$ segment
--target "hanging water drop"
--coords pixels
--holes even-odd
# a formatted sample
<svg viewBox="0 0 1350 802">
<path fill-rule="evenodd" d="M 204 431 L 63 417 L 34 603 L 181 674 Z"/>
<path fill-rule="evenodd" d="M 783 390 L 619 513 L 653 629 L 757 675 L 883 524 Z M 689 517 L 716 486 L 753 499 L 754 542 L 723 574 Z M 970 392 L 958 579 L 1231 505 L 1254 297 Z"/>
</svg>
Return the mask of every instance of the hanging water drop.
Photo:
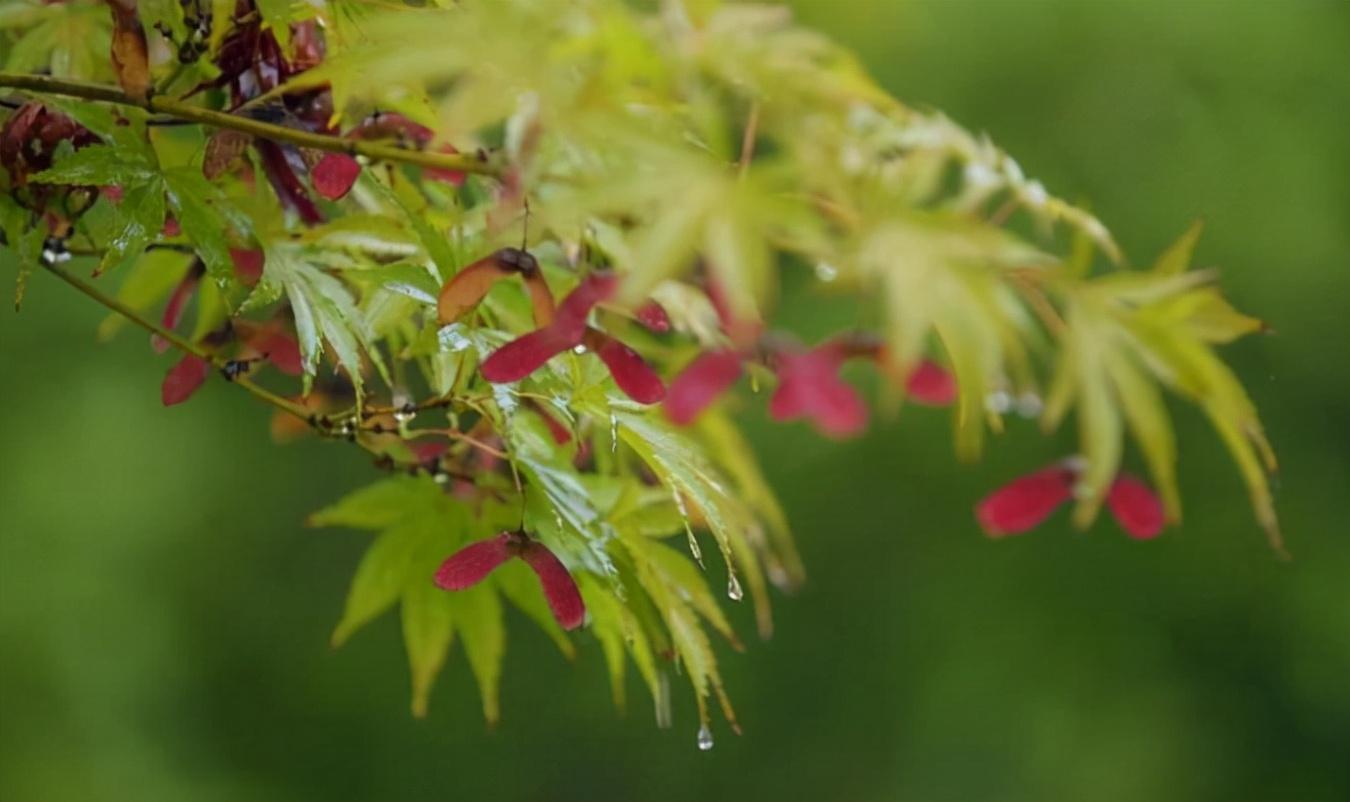
<svg viewBox="0 0 1350 802">
<path fill-rule="evenodd" d="M 737 576 L 733 573 L 729 574 L 727 593 L 729 598 L 734 601 L 742 601 L 744 594 L 743 589 Z"/>
<path fill-rule="evenodd" d="M 701 549 L 698 543 L 689 521 L 689 515 L 680 492 L 674 492 L 673 496 L 684 526 L 691 555 L 702 570 L 706 570 L 702 557 Z"/>
<path fill-rule="evenodd" d="M 706 571 L 702 556 L 701 549 L 690 525 L 686 521 L 685 527 L 688 543 L 691 554 L 701 569 Z"/>
<path fill-rule="evenodd" d="M 1002 390 L 998 390 L 987 395 L 985 399 L 985 405 L 987 410 L 991 413 L 1001 415 L 1007 413 L 1013 408 L 1014 400 L 1010 394 Z"/>
<path fill-rule="evenodd" d="M 1041 398 L 1033 392 L 1028 391 L 1023 393 L 1017 398 L 1016 405 L 1017 413 L 1024 418 L 1034 418 L 1040 415 L 1043 409 L 1043 403 Z"/>
<path fill-rule="evenodd" d="M 393 416 L 396 422 L 401 428 L 415 417 L 417 409 L 411 397 L 404 391 L 400 389 L 395 392 L 390 400 L 393 408 Z"/>
<path fill-rule="evenodd" d="M 714 745 L 714 738 L 711 729 L 705 724 L 700 727 L 697 736 L 697 746 L 700 751 L 708 751 L 712 749 Z"/>
</svg>

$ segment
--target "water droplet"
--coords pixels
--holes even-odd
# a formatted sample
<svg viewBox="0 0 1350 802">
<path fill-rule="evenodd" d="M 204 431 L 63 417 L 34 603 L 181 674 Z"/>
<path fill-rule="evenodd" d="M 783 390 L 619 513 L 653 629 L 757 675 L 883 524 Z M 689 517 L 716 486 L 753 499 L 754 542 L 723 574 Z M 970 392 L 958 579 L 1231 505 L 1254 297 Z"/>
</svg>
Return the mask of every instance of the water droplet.
<svg viewBox="0 0 1350 802">
<path fill-rule="evenodd" d="M 999 389 L 987 395 L 985 399 L 985 405 L 987 410 L 992 413 L 1001 415 L 1007 413 L 1012 409 L 1014 402 L 1013 397 L 1008 393 Z"/>
<path fill-rule="evenodd" d="M 468 329 L 461 323 L 454 323 L 441 328 L 438 332 L 438 344 L 443 352 L 457 353 L 472 347 L 473 343 L 466 333 Z"/>
<path fill-rule="evenodd" d="M 1034 418 L 1039 416 L 1043 409 L 1043 401 L 1037 394 L 1028 391 L 1023 393 L 1017 398 L 1016 405 L 1016 410 L 1019 415 L 1025 418 Z"/>
<path fill-rule="evenodd" d="M 701 549 L 697 541 L 689 521 L 689 516 L 683 500 L 682 495 L 678 492 L 674 492 L 673 497 L 680 515 L 686 532 L 690 553 L 698 564 L 701 569 L 706 570 L 702 557 Z"/>
<path fill-rule="evenodd" d="M 825 261 L 820 261 L 815 266 L 815 273 L 818 279 L 823 282 L 831 282 L 837 279 L 839 272 L 837 267 L 830 263 Z"/>
<path fill-rule="evenodd" d="M 579 344 L 572 348 L 574 353 L 580 355 L 585 354 L 587 350 L 585 345 Z"/>
<path fill-rule="evenodd" d="M 1044 206 L 1048 200 L 1048 194 L 1044 186 L 1038 181 L 1034 180 L 1026 184 L 1023 192 L 1025 200 L 1029 205 L 1036 207 Z"/>
<path fill-rule="evenodd" d="M 970 162 L 964 169 L 964 177 L 967 183 L 976 189 L 983 190 L 997 185 L 1000 179 L 999 175 L 988 165 L 982 162 Z"/>
<path fill-rule="evenodd" d="M 555 523 L 560 533 L 565 531 L 563 519 L 559 511 L 555 508 L 553 509 Z"/>
<path fill-rule="evenodd" d="M 708 751 L 712 749 L 714 745 L 714 739 L 710 728 L 706 724 L 700 727 L 697 736 L 697 746 L 700 751 Z"/>
<path fill-rule="evenodd" d="M 728 584 L 727 593 L 729 598 L 734 601 L 742 601 L 744 594 L 743 589 L 736 575 L 731 573 L 728 579 Z"/>
<path fill-rule="evenodd" d="M 618 423 L 617 416 L 611 413 L 610 418 L 611 456 L 615 455 L 617 451 L 618 435 Z"/>
</svg>

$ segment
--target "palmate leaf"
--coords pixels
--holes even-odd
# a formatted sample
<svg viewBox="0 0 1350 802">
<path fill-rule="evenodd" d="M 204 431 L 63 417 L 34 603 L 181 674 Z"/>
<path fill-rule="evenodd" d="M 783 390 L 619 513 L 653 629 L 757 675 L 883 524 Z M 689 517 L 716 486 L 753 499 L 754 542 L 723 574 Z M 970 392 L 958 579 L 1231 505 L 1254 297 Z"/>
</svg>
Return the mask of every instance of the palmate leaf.
<svg viewBox="0 0 1350 802">
<path fill-rule="evenodd" d="M 753 513 L 756 519 L 767 531 L 770 542 L 761 552 L 771 574 L 777 577 L 776 583 L 787 588 L 795 587 L 805 578 L 805 571 L 791 534 L 787 518 L 755 459 L 750 443 L 723 412 L 713 411 L 704 414 L 698 422 L 698 434 L 706 445 L 706 450 L 716 464 L 735 485 L 735 494 Z"/>
<path fill-rule="evenodd" d="M 626 701 L 625 684 L 625 651 L 633 661 L 655 704 L 657 722 L 664 726 L 669 724 L 669 700 L 662 690 L 664 679 L 657 667 L 656 657 L 646 631 L 632 609 L 610 592 L 608 586 L 590 575 L 582 575 L 579 579 L 579 586 L 591 617 L 591 628 L 602 647 L 611 679 L 613 698 L 617 707 L 623 709 Z"/>
<path fill-rule="evenodd" d="M 460 547 L 510 525 L 516 509 L 491 504 L 477 510 L 445 493 L 442 487 L 427 477 L 396 477 L 370 485 L 311 515 L 307 522 L 313 526 L 342 526 L 378 532 L 359 564 L 341 618 L 333 634 L 334 645 L 340 645 L 371 620 L 399 604 L 412 681 L 412 709 L 415 716 L 426 715 L 429 693 L 457 636 L 481 689 L 485 717 L 491 724 L 499 717 L 498 691 L 505 645 L 501 595 L 523 610 L 570 657 L 574 649 L 548 613 L 536 580 L 529 589 L 517 570 L 524 565 L 504 566 L 475 589 L 452 594 L 435 587 L 431 580 L 439 563 Z"/>
<path fill-rule="evenodd" d="M 405 146 L 490 152 L 487 174 L 455 186 L 427 182 L 422 168 L 366 161 L 349 193 L 321 206 L 325 222 L 299 227 L 261 176 L 262 163 L 208 158 L 209 181 L 196 163 L 205 137 L 189 128 L 147 129 L 144 110 L 54 99 L 102 142 L 74 153 L 65 145 L 40 181 L 125 190 L 120 206 L 98 201 L 77 228 L 127 274 L 118 296 L 140 312 L 157 305 L 199 257 L 215 280 L 199 287 L 192 336 L 229 355 L 266 305 L 287 303 L 266 325 L 294 325 L 309 392 L 325 353 L 358 389 L 357 442 L 400 471 L 438 471 L 445 484 L 402 476 L 355 492 L 311 521 L 375 531 L 333 637 L 341 643 L 375 617 L 399 605 L 412 680 L 412 711 L 423 716 L 435 678 L 458 641 L 482 691 L 485 718 L 495 721 L 505 645 L 503 596 L 570 656 L 574 652 L 528 567 L 511 561 L 470 592 L 445 594 L 429 582 L 439 562 L 464 543 L 520 527 L 555 554 L 576 579 L 620 705 L 629 658 L 654 699 L 658 724 L 670 724 L 669 659 L 691 679 L 703 723 L 713 696 L 730 716 L 710 631 L 739 644 L 702 565 L 695 529 L 712 534 L 729 573 L 728 597 L 752 596 L 760 635 L 771 633 L 768 583 L 791 589 L 804 575 L 783 514 L 732 421 L 716 408 L 687 430 L 668 424 L 657 409 L 622 401 L 597 355 L 564 351 L 515 384 L 486 382 L 478 366 L 500 347 L 537 327 L 519 280 L 503 281 L 441 328 L 435 303 L 443 285 L 471 262 L 523 239 L 558 298 L 599 269 L 617 273 L 620 298 L 596 310 L 586 323 L 630 343 L 664 379 L 696 349 L 726 349 L 757 380 L 777 371 L 773 303 L 780 271 L 801 262 L 815 267 L 824 306 L 851 292 L 886 344 L 870 352 L 884 372 L 904 375 L 928 356 L 953 367 L 960 390 L 954 418 L 958 456 L 972 458 L 1001 423 L 996 397 L 1034 392 L 1044 367 L 1053 369 L 1044 409 L 1047 428 L 1074 414 L 1084 460 L 1076 522 L 1090 522 L 1126 456 L 1126 431 L 1147 464 L 1170 518 L 1179 518 L 1175 441 L 1162 388 L 1202 406 L 1239 464 L 1261 522 L 1278 538 L 1266 475 L 1275 465 L 1250 401 L 1214 348 L 1263 327 L 1225 302 L 1208 272 L 1189 269 L 1200 230 L 1194 227 L 1147 272 L 1123 268 L 1093 276 L 1094 248 L 1118 267 L 1124 259 L 1096 217 L 1051 195 L 1007 154 L 938 113 L 911 109 L 882 92 L 851 55 L 774 7 L 701 0 L 659 4 L 601 0 L 464 0 L 414 4 L 272 0 L 257 5 L 264 32 L 286 46 L 292 22 L 317 16 L 329 59 L 244 109 L 257 119 L 304 113 L 297 88 L 335 115 L 298 124 L 350 133 L 377 110 L 396 110 L 432 132 Z M 109 79 L 106 7 L 89 3 L 0 7 L 0 28 L 14 22 L 12 68 Z M 41 214 L 4 199 L 5 237 L 33 267 L 42 248 Z M 231 247 L 265 250 L 261 281 L 237 310 Z M 650 335 L 626 328 L 631 309 L 651 298 L 664 306 L 673 331 Z M 144 251 L 171 214 L 196 256 Z M 186 34 L 179 3 L 142 2 L 140 18 Z M 218 54 L 236 4 L 212 0 L 211 54 Z M 417 422 L 443 413 L 450 429 L 410 429 L 403 399 L 418 399 Z M 1056 224 L 1077 235 L 1066 261 L 1051 254 Z M 364 397 L 372 371 L 390 384 L 387 402 Z M 449 440 L 430 458 L 405 441 Z M 202 92 L 190 102 L 226 111 L 219 93 Z M 1038 235 L 1025 238 L 1002 224 L 1011 214 Z M 309 399 L 341 403 L 337 381 Z M 182 86 L 215 68 L 181 72 Z M 244 136 L 216 155 L 239 156 Z"/>
<path fill-rule="evenodd" d="M 368 357 L 379 373 L 387 380 L 386 368 L 373 338 L 351 292 L 341 280 L 325 271 L 322 264 L 325 257 L 323 250 L 287 242 L 274 242 L 264 246 L 265 257 L 263 277 L 245 307 L 253 308 L 269 303 L 285 292 L 293 314 L 307 382 L 311 380 L 317 371 L 325 344 L 332 347 L 338 364 L 347 374 L 359 393 L 363 385 L 363 354 Z"/>
<path fill-rule="evenodd" d="M 14 300 L 16 310 L 21 306 L 26 290 L 27 279 L 38 265 L 46 232 L 41 227 L 29 225 L 31 213 L 18 205 L 9 194 L 0 195 L 0 231 L 3 231 L 7 248 L 14 251 L 18 259 L 18 274 L 15 287 Z"/>
<path fill-rule="evenodd" d="M 1176 482 L 1176 447 L 1169 416 L 1156 385 L 1162 384 L 1201 405 L 1235 459 L 1247 485 L 1257 517 L 1276 549 L 1283 549 L 1266 474 L 1277 467 L 1254 408 L 1241 385 L 1213 351 L 1213 346 L 1264 328 L 1260 321 L 1237 312 L 1209 285 L 1210 274 L 1188 270 L 1200 229 L 1194 225 L 1147 272 L 1113 273 L 1067 289 L 1062 351 L 1043 420 L 1051 428 L 1076 404 L 1083 453 L 1088 462 L 1075 520 L 1085 526 L 1095 515 L 1120 463 L 1122 426 L 1127 424 L 1159 489 L 1169 518 L 1178 521 L 1181 511 Z"/>
<path fill-rule="evenodd" d="M 163 183 L 155 177 L 129 186 L 116 208 L 115 216 L 118 232 L 109 240 L 108 247 L 101 259 L 98 270 L 104 272 L 125 264 L 139 257 L 149 243 L 158 236 L 164 224 L 166 211 Z"/>
<path fill-rule="evenodd" d="M 429 582 L 412 581 L 403 593 L 400 606 L 402 633 L 409 663 L 412 692 L 411 710 L 415 717 L 425 717 L 428 711 L 429 697 L 435 681 L 446 661 L 453 642 L 455 617 L 454 602 L 449 595 Z"/>
<path fill-rule="evenodd" d="M 4 70 L 23 73 L 49 73 L 58 77 L 94 80 L 110 77 L 111 69 L 108 56 L 111 42 L 111 20 L 104 3 L 83 1 L 55 4 L 31 2 L 7 3 L 0 21 L 0 27 L 25 29 L 9 50 Z"/>
<path fill-rule="evenodd" d="M 840 258 L 840 263 L 856 269 L 865 286 L 876 288 L 884 299 L 887 310 L 889 358 L 899 375 L 910 374 L 929 346 L 930 338 L 936 336 L 955 370 L 959 392 L 956 410 L 956 440 L 958 455 L 972 460 L 982 448 L 986 412 L 985 398 L 1008 373 L 1007 362 L 1018 358 L 1023 348 L 1025 318 L 1014 313 L 1020 307 L 1005 277 L 1010 270 L 1043 268 L 1051 263 L 1051 257 L 998 229 L 952 216 L 920 215 L 903 222 L 894 219 L 869 230 L 859 238 L 851 258 Z"/>
<path fill-rule="evenodd" d="M 736 493 L 734 488 L 707 459 L 695 442 L 655 419 L 625 411 L 613 413 L 620 438 L 631 448 L 669 489 L 683 509 L 698 516 L 714 536 L 728 571 L 728 596 L 738 600 L 742 594 L 738 573 L 743 572 L 752 585 L 753 597 L 762 632 L 766 634 L 771 628 L 767 595 L 764 591 L 759 554 L 747 538 L 757 524 L 756 515 Z"/>
<path fill-rule="evenodd" d="M 457 592 L 450 596 L 450 610 L 472 672 L 478 684 L 482 700 L 484 717 L 490 726 L 500 719 L 499 690 L 505 646 L 505 625 L 500 597 L 495 589 L 485 584 L 465 591 Z"/>
<path fill-rule="evenodd" d="M 58 156 L 51 168 L 31 176 L 29 180 L 36 183 L 44 183 L 89 186 L 132 186 L 159 179 L 156 166 L 140 153 L 127 153 L 124 149 L 108 145 L 94 144 Z"/>
<path fill-rule="evenodd" d="M 645 588 L 658 583 L 669 592 L 673 592 L 686 599 L 692 608 L 718 632 L 739 648 L 740 643 L 720 606 L 708 587 L 704 574 L 692 561 L 673 549 L 655 540 L 639 535 L 626 535 L 622 541 L 638 570 L 639 578 Z"/>
<path fill-rule="evenodd" d="M 191 167 L 179 167 L 164 170 L 163 177 L 170 204 L 185 236 L 192 242 L 208 273 L 222 287 L 233 281 L 234 267 L 229 251 L 229 232 L 247 230 L 247 218 L 227 200 L 220 189 L 203 178 L 198 169 Z"/>
</svg>

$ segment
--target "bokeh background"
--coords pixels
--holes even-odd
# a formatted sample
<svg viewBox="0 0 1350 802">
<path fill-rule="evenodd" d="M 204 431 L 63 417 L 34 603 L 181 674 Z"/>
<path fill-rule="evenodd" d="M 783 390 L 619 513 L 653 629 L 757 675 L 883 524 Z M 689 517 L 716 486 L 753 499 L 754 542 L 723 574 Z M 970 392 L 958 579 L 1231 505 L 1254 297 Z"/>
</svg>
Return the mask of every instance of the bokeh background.
<svg viewBox="0 0 1350 802">
<path fill-rule="evenodd" d="M 1016 425 L 978 466 L 955 466 L 942 413 L 913 410 L 844 446 L 747 417 L 754 440 L 795 524 L 812 579 L 800 596 L 779 601 L 777 636 L 723 662 L 747 734 L 700 754 L 688 698 L 678 692 L 675 730 L 657 731 L 637 684 L 626 716 L 613 711 L 598 649 L 587 637 L 574 665 L 526 626 L 511 630 L 500 728 L 486 732 L 466 665 L 452 658 L 426 720 L 411 719 L 397 622 L 387 618 L 336 653 L 326 643 L 366 534 L 303 529 L 305 514 L 373 476 L 356 450 L 311 441 L 280 449 L 268 442 L 265 410 L 218 383 L 181 408 L 161 409 L 156 388 L 166 366 L 136 333 L 94 346 L 98 309 L 45 274 L 35 276 L 22 314 L 0 313 L 0 800 L 692 800 L 1342 800 L 1350 798 L 1350 201 L 1350 3 L 1312 0 L 986 0 L 800 0 L 800 15 L 851 44 L 900 97 L 936 106 L 1009 148 L 1028 171 L 1068 198 L 1089 198 L 1138 261 L 1145 261 L 1199 215 L 1209 224 L 1198 258 L 1223 268 L 1223 286 L 1240 305 L 1269 319 L 1277 333 L 1231 347 L 1283 459 L 1278 499 L 1295 562 L 1276 561 L 1253 522 L 1236 474 L 1198 414 L 1178 407 L 1187 524 L 1153 544 L 1128 543 L 1108 522 L 1081 536 L 1060 520 L 1029 537 L 990 543 L 976 532 L 970 506 L 987 489 L 1068 448 Z"/>
</svg>

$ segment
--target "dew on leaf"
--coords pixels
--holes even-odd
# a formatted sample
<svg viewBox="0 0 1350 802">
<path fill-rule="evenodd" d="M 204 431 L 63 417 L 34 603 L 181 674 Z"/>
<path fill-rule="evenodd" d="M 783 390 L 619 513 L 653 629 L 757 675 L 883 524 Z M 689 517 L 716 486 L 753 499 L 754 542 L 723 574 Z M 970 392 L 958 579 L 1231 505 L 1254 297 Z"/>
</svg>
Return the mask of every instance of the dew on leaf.
<svg viewBox="0 0 1350 802">
<path fill-rule="evenodd" d="M 738 578 L 734 573 L 730 573 L 728 579 L 728 584 L 727 593 L 729 598 L 734 601 L 741 601 L 744 595 L 744 591 Z"/>
<path fill-rule="evenodd" d="M 1044 406 L 1042 399 L 1036 393 L 1028 391 L 1019 395 L 1016 401 L 1016 410 L 1019 415 L 1025 418 L 1035 418 L 1041 414 Z"/>
<path fill-rule="evenodd" d="M 672 494 L 686 533 L 690 552 L 701 569 L 706 570 L 702 557 L 701 549 L 698 543 L 689 520 L 689 515 L 682 494 L 675 490 Z"/>
<path fill-rule="evenodd" d="M 466 329 L 462 323 L 453 323 L 440 328 L 437 334 L 438 343 L 442 351 L 456 353 L 466 350 L 474 344 L 466 333 Z"/>
<path fill-rule="evenodd" d="M 1026 186 L 1024 190 L 1024 197 L 1027 203 L 1035 207 L 1043 207 L 1048 200 L 1048 194 L 1044 186 L 1038 181 L 1031 181 Z"/>
</svg>

